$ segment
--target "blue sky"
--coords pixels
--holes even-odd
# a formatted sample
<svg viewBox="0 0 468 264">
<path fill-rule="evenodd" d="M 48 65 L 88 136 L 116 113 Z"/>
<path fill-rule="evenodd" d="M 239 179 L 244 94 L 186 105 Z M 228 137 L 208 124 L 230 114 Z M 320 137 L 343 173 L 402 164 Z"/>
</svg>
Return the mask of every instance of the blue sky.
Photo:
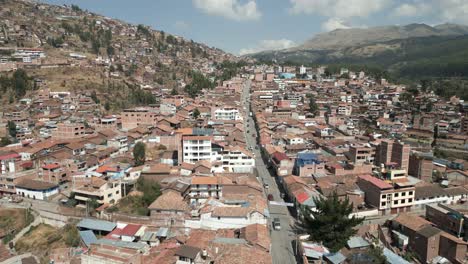
<svg viewBox="0 0 468 264">
<path fill-rule="evenodd" d="M 394 24 L 423 23 L 434 25 L 447 22 L 453 23 L 468 24 L 468 0 L 130 0 L 44 0 L 53 4 L 76 4 L 82 8 L 90 11 L 136 24 L 145 24 L 159 30 L 178 35 L 214 46 L 235 54 L 241 54 L 269 49 L 278 49 L 291 47 L 299 44 L 310 38 L 315 34 L 339 28 L 356 27 L 365 27 Z"/>
</svg>

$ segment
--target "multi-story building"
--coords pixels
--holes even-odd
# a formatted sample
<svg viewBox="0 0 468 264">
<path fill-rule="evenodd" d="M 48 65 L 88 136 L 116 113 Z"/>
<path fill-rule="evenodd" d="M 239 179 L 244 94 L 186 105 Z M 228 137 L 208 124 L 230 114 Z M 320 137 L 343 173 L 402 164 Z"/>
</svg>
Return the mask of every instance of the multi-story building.
<svg viewBox="0 0 468 264">
<path fill-rule="evenodd" d="M 214 198 L 218 199 L 222 197 L 222 189 L 223 185 L 220 177 L 191 177 L 191 183 L 189 192 L 190 204 L 199 204 L 205 202 L 209 198 Z"/>
<path fill-rule="evenodd" d="M 216 161 L 221 162 L 221 166 L 225 172 L 243 173 L 252 173 L 255 166 L 255 159 L 252 154 L 245 150 L 238 147 L 234 147 L 232 148 L 227 148 L 217 153 Z"/>
<path fill-rule="evenodd" d="M 369 163 L 373 163 L 374 161 L 375 155 L 375 151 L 372 147 L 363 145 L 353 145 L 355 146 L 350 146 L 349 150 L 350 156 L 350 160 L 356 164 Z"/>
<path fill-rule="evenodd" d="M 242 119 L 237 108 L 233 107 L 221 107 L 223 108 L 218 108 L 213 110 L 212 117 L 216 120 L 240 120 Z"/>
<path fill-rule="evenodd" d="M 452 208 L 452 206 L 441 203 L 435 205 L 426 205 L 426 219 L 437 225 L 438 227 L 447 232 L 460 238 L 462 238 L 466 241 L 468 241 L 468 208 L 465 208 L 464 210 L 456 208 Z"/>
<path fill-rule="evenodd" d="M 412 176 L 420 179 L 427 182 L 431 182 L 432 178 L 433 168 L 433 155 L 430 153 L 425 153 L 412 151 L 411 155 L 410 156 L 409 163 L 408 174 Z"/>
<path fill-rule="evenodd" d="M 60 123 L 58 124 L 57 125 L 57 129 L 52 132 L 52 138 L 55 139 L 76 139 L 84 137 L 86 129 L 84 124 L 82 123 Z"/>
<path fill-rule="evenodd" d="M 127 130 L 133 129 L 141 125 L 148 126 L 156 126 L 157 122 L 158 113 L 150 109 L 142 108 L 137 108 L 135 109 L 125 109 L 121 114 L 122 129 Z"/>
<path fill-rule="evenodd" d="M 183 162 L 191 163 L 195 163 L 198 161 L 205 160 L 212 161 L 212 145 L 211 147 L 212 137 L 210 136 L 199 136 L 192 135 L 188 136 L 182 136 L 182 146 Z"/>
<path fill-rule="evenodd" d="M 396 163 L 399 167 L 408 171 L 410 149 L 410 145 L 397 141 L 387 140 L 383 140 L 377 147 L 376 154 L 375 163 L 379 166 L 387 164 L 391 162 Z"/>
<path fill-rule="evenodd" d="M 415 188 L 413 184 L 408 181 L 405 181 L 406 176 L 402 177 L 394 177 L 388 181 L 383 180 L 369 175 L 363 175 L 358 177 L 358 185 L 361 190 L 365 192 L 365 199 L 366 203 L 378 209 L 382 214 L 403 212 L 405 211 L 409 211 L 414 202 L 415 192 Z"/>
<path fill-rule="evenodd" d="M 116 148 L 120 153 L 124 153 L 128 151 L 129 144 L 128 143 L 128 137 L 126 136 L 118 136 L 107 140 L 107 146 L 110 147 Z"/>
<path fill-rule="evenodd" d="M 122 186 L 120 181 L 107 181 L 101 178 L 93 176 L 82 180 L 82 185 L 78 186 L 74 186 L 72 190 L 75 194 L 75 198 L 79 204 L 86 205 L 87 201 L 95 199 L 99 204 L 113 204 L 117 202 L 123 197 L 121 192 Z"/>
</svg>

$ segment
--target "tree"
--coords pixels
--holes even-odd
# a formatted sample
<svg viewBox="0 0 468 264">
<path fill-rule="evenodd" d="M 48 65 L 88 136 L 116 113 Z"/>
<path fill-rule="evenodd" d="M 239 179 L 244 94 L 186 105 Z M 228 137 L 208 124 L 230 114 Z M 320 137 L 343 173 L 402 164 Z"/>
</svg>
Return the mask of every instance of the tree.
<svg viewBox="0 0 468 264">
<path fill-rule="evenodd" d="M 7 124 L 8 129 L 9 133 L 10 136 L 14 138 L 16 138 L 17 129 L 16 124 L 12 121 L 8 121 Z"/>
<path fill-rule="evenodd" d="M 3 137 L 2 139 L 1 137 L 0 143 L 0 147 L 6 146 L 12 143 L 12 141 L 7 137 Z"/>
<path fill-rule="evenodd" d="M 173 96 L 178 95 L 178 93 L 176 89 L 174 87 L 171 92 L 172 97 Z"/>
<path fill-rule="evenodd" d="M 318 107 L 316 103 L 315 99 L 313 95 L 308 95 L 309 99 L 309 112 L 315 115 L 318 111 Z"/>
<path fill-rule="evenodd" d="M 200 111 L 198 109 L 197 107 L 196 110 L 195 108 L 192 115 L 194 119 L 197 119 L 200 115 Z"/>
<path fill-rule="evenodd" d="M 342 201 L 339 200 L 338 196 L 335 192 L 329 199 L 321 197 L 314 200 L 317 209 L 313 211 L 308 207 L 304 207 L 302 210 L 302 220 L 301 227 L 310 235 L 310 239 L 314 241 L 320 241 L 333 252 L 336 252 L 345 246 L 349 238 L 358 232 L 353 228 L 355 227 L 363 222 L 364 218 L 349 217 L 353 210 L 353 206 L 347 198 Z"/>
<path fill-rule="evenodd" d="M 372 263 L 377 264 L 385 264 L 387 263 L 387 259 L 383 253 L 383 249 L 381 247 L 377 246 L 372 246 L 368 251 L 369 256 L 373 259 Z"/>
<path fill-rule="evenodd" d="M 136 187 L 137 185 L 137 190 L 143 193 L 142 200 L 143 200 L 143 204 L 147 207 L 148 206 L 161 195 L 160 186 L 156 181 L 148 180 L 142 177 L 141 177 L 137 180 Z"/>
<path fill-rule="evenodd" d="M 110 105 L 109 101 L 106 101 L 104 105 L 105 110 L 108 111 L 110 110 Z"/>
<path fill-rule="evenodd" d="M 144 164 L 146 159 L 146 145 L 142 142 L 137 142 L 133 150 L 133 154 L 136 166 L 140 166 Z"/>
</svg>

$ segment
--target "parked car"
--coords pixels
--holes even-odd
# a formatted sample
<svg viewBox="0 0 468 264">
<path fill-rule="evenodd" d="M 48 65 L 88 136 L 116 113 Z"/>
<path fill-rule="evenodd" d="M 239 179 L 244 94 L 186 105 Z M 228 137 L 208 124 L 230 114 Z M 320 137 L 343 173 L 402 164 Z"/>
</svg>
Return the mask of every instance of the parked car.
<svg viewBox="0 0 468 264">
<path fill-rule="evenodd" d="M 281 230 L 281 226 L 280 219 L 278 218 L 274 218 L 272 223 L 274 231 L 275 230 Z"/>
<path fill-rule="evenodd" d="M 267 198 L 269 201 L 273 201 L 274 199 L 273 195 L 272 194 L 268 194 Z"/>
<path fill-rule="evenodd" d="M 269 189 L 269 185 L 266 183 L 263 185 L 265 189 Z"/>
</svg>

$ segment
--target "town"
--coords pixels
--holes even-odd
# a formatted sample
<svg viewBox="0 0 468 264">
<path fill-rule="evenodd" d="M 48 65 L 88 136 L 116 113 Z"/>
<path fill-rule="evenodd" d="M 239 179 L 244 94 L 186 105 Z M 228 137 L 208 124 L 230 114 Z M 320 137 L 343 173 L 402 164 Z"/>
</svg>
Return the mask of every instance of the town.
<svg viewBox="0 0 468 264">
<path fill-rule="evenodd" d="M 55 6 L 25 1 L 12 0 L 11 8 L 0 9 L 0 17 L 9 17 L 17 5 L 37 13 L 37 27 L 56 25 L 50 31 L 67 37 L 45 36 L 45 30 L 32 30 L 26 22 L 28 15 L 0 22 L 0 87 L 3 91 L 0 118 L 0 239 L 0 263 L 153 263 L 157 264 L 302 263 L 468 263 L 468 102 L 454 95 L 447 98 L 437 94 L 424 83 L 416 85 L 398 84 L 371 70 L 342 67 L 291 65 L 284 63 L 263 63 L 251 58 L 242 58 L 161 32 L 88 13 L 75 6 Z M 91 35 L 81 36 L 78 21 L 88 20 Z M 80 43 L 107 36 L 89 47 Z M 31 47 L 26 43 L 45 43 L 45 47 Z"/>
</svg>

